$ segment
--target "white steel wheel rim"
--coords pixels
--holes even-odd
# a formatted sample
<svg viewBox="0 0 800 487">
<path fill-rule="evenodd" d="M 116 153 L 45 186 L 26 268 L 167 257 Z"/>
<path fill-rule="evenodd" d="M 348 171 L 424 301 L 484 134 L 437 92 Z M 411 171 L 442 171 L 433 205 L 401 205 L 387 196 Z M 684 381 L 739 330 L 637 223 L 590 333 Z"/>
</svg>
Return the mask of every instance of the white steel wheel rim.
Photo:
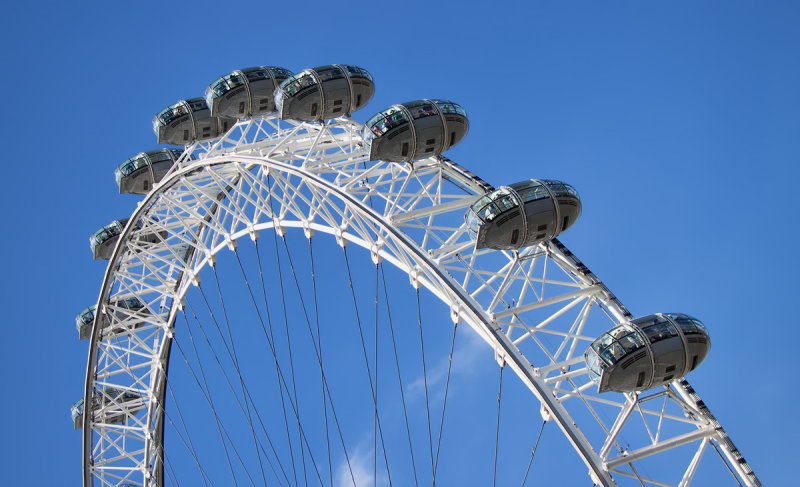
<svg viewBox="0 0 800 487">
<path fill-rule="evenodd" d="M 222 140 L 190 146 L 186 151 L 200 157 L 188 161 L 186 155 L 138 207 L 119 241 L 108 266 L 98 302 L 99 311 L 121 296 L 136 296 L 148 306 L 147 325 L 132 327 L 142 321 L 142 315 L 119 316 L 111 312 L 109 330 L 126 329 L 130 348 L 122 351 L 115 337 L 99 329 L 100 311 L 93 326 L 84 398 L 87 405 L 93 393 L 107 386 L 141 393 L 143 400 L 136 404 L 110 404 L 93 413 L 87 406 L 84 412 L 84 485 L 134 483 L 161 485 L 159 444 L 163 430 L 162 398 L 174 321 L 183 298 L 200 271 L 222 250 L 261 230 L 295 228 L 333 235 L 341 245 L 351 242 L 370 251 L 375 260 L 385 259 L 409 275 L 413 285 L 425 287 L 449 307 L 454 319 L 466 321 L 517 374 L 542 403 L 543 415 L 554 419 L 589 469 L 594 481 L 613 486 L 612 475 L 633 476 L 621 470 L 631 461 L 691 443 L 700 443 L 681 480 L 689 482 L 708 442 L 716 441 L 744 481 L 755 479 L 729 439 L 684 380 L 657 394 L 677 403 L 691 418 L 677 418 L 661 411 L 659 419 L 688 424 L 688 431 L 660 438 L 626 455 L 612 456 L 617 436 L 631 421 L 631 410 L 644 406 L 638 396 L 630 394 L 598 398 L 584 380 L 579 385 L 572 381 L 587 374 L 566 370 L 580 364 L 589 338 L 572 329 L 549 362 L 531 363 L 520 348 L 530 342 L 545 349 L 536 334 L 575 307 L 584 322 L 593 306 L 609 313 L 607 328 L 631 316 L 595 276 L 556 240 L 517 253 L 475 251 L 462 220 L 453 219 L 487 189 L 485 183 L 449 161 L 432 158 L 410 165 L 370 161 L 360 146 L 359 125 L 344 117 L 326 125 L 284 122 L 269 116 L 239 122 Z M 591 408 L 588 401 L 612 403 L 620 413 L 602 441 L 587 438 L 562 403 L 574 396 Z M 572 277 L 572 290 L 546 298 L 524 290 L 533 287 L 530 277 L 538 259 L 544 260 L 543 293 L 548 261 Z M 528 312 L 553 307 L 550 317 L 530 327 L 523 319 Z M 125 428 L 106 422 L 111 411 L 126 414 Z M 481 270 L 474 264 L 483 258 L 502 263 L 493 271 Z M 165 234 L 155 244 L 138 241 L 141 234 Z M 139 230 L 131 226 L 141 218 L 144 223 Z M 187 260 L 182 260 L 186 249 L 193 249 Z M 220 190 L 226 194 L 219 200 L 213 199 Z"/>
</svg>

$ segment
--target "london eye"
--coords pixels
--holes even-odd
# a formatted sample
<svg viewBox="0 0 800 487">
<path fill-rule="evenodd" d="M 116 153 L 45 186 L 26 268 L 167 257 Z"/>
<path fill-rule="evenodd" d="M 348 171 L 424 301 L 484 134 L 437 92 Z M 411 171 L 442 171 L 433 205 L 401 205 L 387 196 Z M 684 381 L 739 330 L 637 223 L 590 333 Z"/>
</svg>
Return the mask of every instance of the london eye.
<svg viewBox="0 0 800 487">
<path fill-rule="evenodd" d="M 656 310 L 638 317 L 557 238 L 581 220 L 580 188 L 539 174 L 494 186 L 443 153 L 465 140 L 470 127 L 466 109 L 454 101 L 426 98 L 396 104 L 377 112 L 362 125 L 349 116 L 369 103 L 376 85 L 367 69 L 349 65 L 328 65 L 293 73 L 283 67 L 259 66 L 235 71 L 212 82 L 202 97 L 185 99 L 160 110 L 153 121 L 158 143 L 179 146 L 145 151 L 121 162 L 115 173 L 120 192 L 142 195 L 134 212 L 103 226 L 89 238 L 94 259 L 109 260 L 97 301 L 76 316 L 78 335 L 90 344 L 85 389 L 72 411 L 75 428 L 83 430 L 83 485 L 403 485 L 510 485 L 534 483 L 536 451 L 547 447 L 541 432 L 560 435 L 571 447 L 588 485 L 689 485 L 705 467 L 741 485 L 762 485 L 740 452 L 686 377 L 708 357 L 714 325 L 692 316 L 690 310 Z M 450 382 L 459 373 L 490 403 L 489 414 Z M 522 431 L 513 426 L 534 419 L 542 428 Z"/>
</svg>

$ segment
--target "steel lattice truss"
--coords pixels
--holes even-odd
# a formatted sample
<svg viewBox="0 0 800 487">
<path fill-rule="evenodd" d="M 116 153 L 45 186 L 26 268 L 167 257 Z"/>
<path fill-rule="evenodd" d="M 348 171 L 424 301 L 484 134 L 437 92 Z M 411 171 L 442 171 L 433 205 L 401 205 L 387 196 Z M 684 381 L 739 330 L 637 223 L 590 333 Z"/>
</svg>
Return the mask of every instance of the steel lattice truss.
<svg viewBox="0 0 800 487">
<path fill-rule="evenodd" d="M 104 278 L 91 343 L 85 401 L 111 387 L 135 393 L 140 399 L 106 396 L 97 409 L 86 408 L 84 420 L 84 485 L 163 485 L 162 451 L 166 370 L 175 319 L 187 290 L 198 283 L 199 271 L 242 237 L 257 238 L 259 231 L 272 228 L 281 235 L 289 228 L 302 229 L 310 239 L 316 232 L 333 235 L 342 246 L 350 242 L 370 250 L 375 261 L 386 260 L 407 273 L 413 286 L 426 288 L 449 306 L 453 319 L 466 322 L 494 349 L 499 363 L 507 363 L 542 404 L 542 415 L 556 422 L 587 465 L 593 481 L 610 486 L 623 477 L 632 477 L 646 485 L 688 485 L 710 441 L 718 445 L 744 484 L 761 485 L 729 438 L 685 380 L 641 394 L 597 393 L 586 372 L 582 353 L 598 335 L 631 316 L 617 298 L 568 250 L 556 240 L 516 252 L 476 250 L 466 231 L 463 216 L 467 206 L 491 187 L 469 172 L 446 159 L 429 158 L 410 165 L 368 160 L 360 144 L 360 125 L 344 117 L 326 125 L 286 122 L 272 116 L 239 122 L 222 140 L 190 146 L 177 165 L 137 208 L 119 241 Z M 636 465 L 664 455 L 675 465 L 673 479 L 644 479 Z M 116 306 L 113 302 L 135 296 L 146 306 L 139 311 Z M 104 328 L 97 324 L 104 313 L 111 323 Z"/>
</svg>

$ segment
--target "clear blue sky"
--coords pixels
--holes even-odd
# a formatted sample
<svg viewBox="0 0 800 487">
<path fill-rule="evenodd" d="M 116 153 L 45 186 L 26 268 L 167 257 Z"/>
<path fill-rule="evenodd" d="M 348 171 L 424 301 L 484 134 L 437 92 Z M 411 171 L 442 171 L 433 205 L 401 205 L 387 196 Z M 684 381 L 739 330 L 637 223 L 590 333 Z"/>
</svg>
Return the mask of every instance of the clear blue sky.
<svg viewBox="0 0 800 487">
<path fill-rule="evenodd" d="M 390 104 L 426 97 L 453 99 L 470 113 L 471 133 L 449 156 L 496 186 L 531 177 L 549 177 L 571 182 L 581 193 L 584 209 L 580 220 L 562 239 L 636 315 L 675 310 L 700 316 L 712 332 L 712 353 L 691 380 L 766 485 L 789 485 L 799 453 L 795 361 L 800 324 L 793 306 L 800 291 L 796 251 L 800 142 L 800 6 L 795 2 L 712 1 L 642 2 L 395 2 L 252 2 L 197 2 L 61 3 L 32 1 L 6 5 L 0 27 L 4 114 L 2 121 L 5 237 L 0 244 L 6 261 L 0 282 L 5 310 L 6 353 L 2 355 L 4 439 L 0 460 L 6 485 L 79 485 L 81 436 L 71 428 L 67 407 L 82 394 L 87 342 L 78 342 L 73 324 L 76 312 L 96 299 L 105 265 L 91 260 L 86 237 L 99 226 L 133 211 L 136 198 L 118 196 L 112 169 L 125 158 L 156 146 L 150 122 L 156 111 L 180 99 L 201 95 L 206 84 L 233 69 L 260 64 L 284 66 L 294 71 L 329 63 L 350 63 L 365 67 L 376 77 L 377 93 L 368 107 L 353 116 L 360 121 Z"/>
</svg>

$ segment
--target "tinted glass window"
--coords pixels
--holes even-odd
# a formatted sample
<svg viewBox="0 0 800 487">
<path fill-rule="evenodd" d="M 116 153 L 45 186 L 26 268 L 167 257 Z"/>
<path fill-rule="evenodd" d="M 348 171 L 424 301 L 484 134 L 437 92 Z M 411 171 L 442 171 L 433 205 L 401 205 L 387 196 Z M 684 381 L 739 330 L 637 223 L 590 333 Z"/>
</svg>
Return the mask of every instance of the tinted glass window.
<svg viewBox="0 0 800 487">
<path fill-rule="evenodd" d="M 646 335 L 651 343 L 652 343 L 676 336 L 677 336 L 677 331 L 672 324 L 665 320 L 663 321 L 659 321 L 644 328 L 643 331 Z"/>
<path fill-rule="evenodd" d="M 437 111 L 431 103 L 425 100 L 421 100 L 413 102 L 403 104 L 409 111 L 414 119 L 418 119 L 430 116 L 438 115 Z"/>
<path fill-rule="evenodd" d="M 341 66 L 346 69 L 349 76 L 354 77 L 358 77 L 365 78 L 371 81 L 373 80 L 369 72 L 362 68 L 355 66 L 345 65 Z"/>
<path fill-rule="evenodd" d="M 269 67 L 270 71 L 271 71 L 274 78 L 279 80 L 289 78 L 294 74 L 292 72 L 284 68 L 280 67 Z"/>
<path fill-rule="evenodd" d="M 308 71 L 304 71 L 287 79 L 281 84 L 281 88 L 285 91 L 288 96 L 293 96 L 303 89 L 317 83 L 316 80 L 312 74 Z"/>
<path fill-rule="evenodd" d="M 398 107 L 392 107 L 379 113 L 370 119 L 366 124 L 375 135 L 379 136 L 398 126 L 410 122 L 403 110 Z"/>
<path fill-rule="evenodd" d="M 315 69 L 315 71 L 319 77 L 321 81 L 325 81 L 344 78 L 344 74 L 339 67 L 331 65 Z"/>
</svg>

